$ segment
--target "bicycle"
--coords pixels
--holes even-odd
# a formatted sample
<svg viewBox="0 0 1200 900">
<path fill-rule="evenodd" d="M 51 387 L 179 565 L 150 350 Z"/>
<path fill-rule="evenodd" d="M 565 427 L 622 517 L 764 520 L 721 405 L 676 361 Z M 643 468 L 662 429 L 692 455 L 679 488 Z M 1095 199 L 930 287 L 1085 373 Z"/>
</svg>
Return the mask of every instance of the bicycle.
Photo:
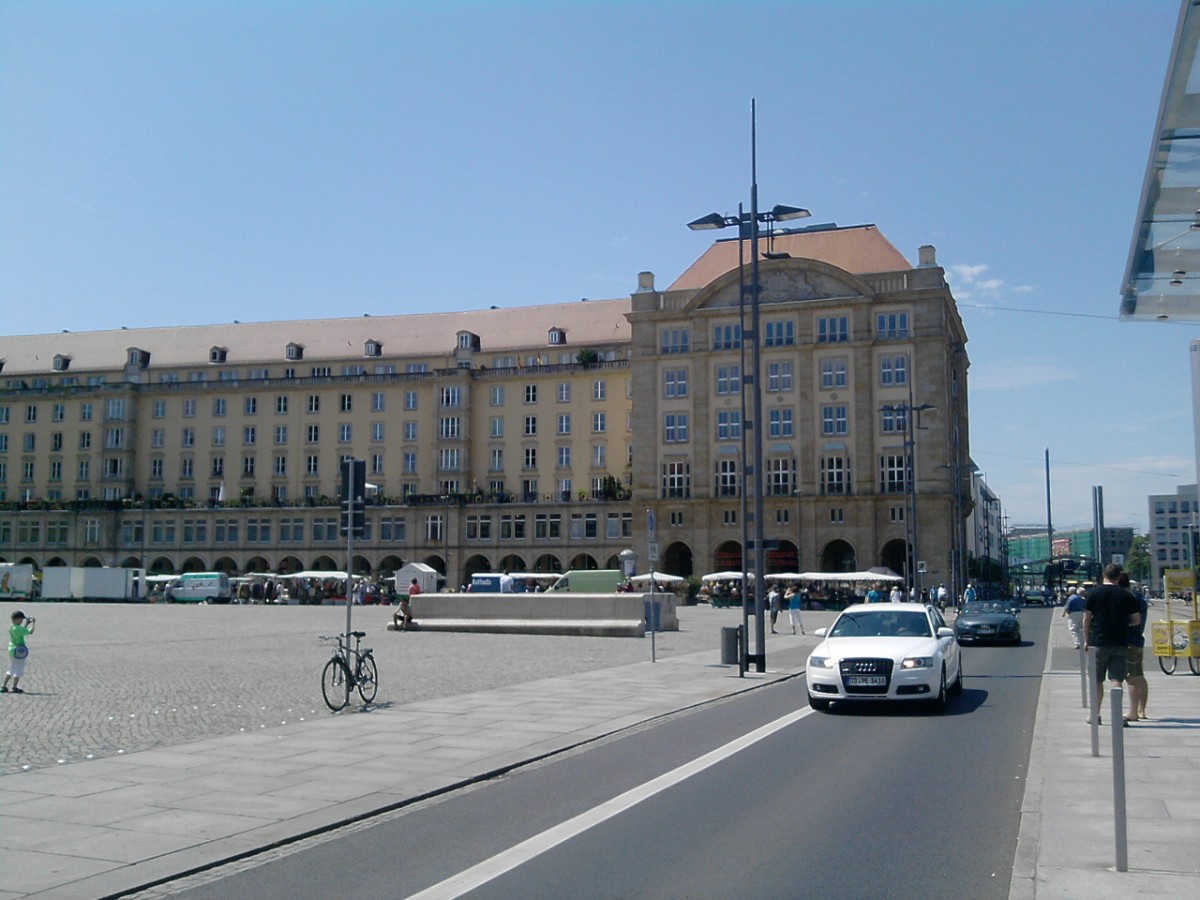
<svg viewBox="0 0 1200 900">
<path fill-rule="evenodd" d="M 322 691 L 325 702 L 332 711 L 336 712 L 348 706 L 350 691 L 357 689 L 364 704 L 372 703 L 377 695 L 378 685 L 378 672 L 371 648 L 361 649 L 361 641 L 366 632 L 356 631 L 332 636 L 319 636 L 321 641 L 337 641 L 337 646 L 322 672 Z M 352 650 L 349 645 L 349 637 L 355 638 L 355 645 Z M 354 660 L 352 668 L 350 659 Z"/>
</svg>

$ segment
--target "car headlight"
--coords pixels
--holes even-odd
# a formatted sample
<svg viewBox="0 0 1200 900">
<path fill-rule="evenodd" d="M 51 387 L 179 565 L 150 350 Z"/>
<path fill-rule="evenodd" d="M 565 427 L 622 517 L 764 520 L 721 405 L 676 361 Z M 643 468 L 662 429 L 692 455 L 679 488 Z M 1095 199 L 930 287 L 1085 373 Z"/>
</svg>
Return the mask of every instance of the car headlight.
<svg viewBox="0 0 1200 900">
<path fill-rule="evenodd" d="M 833 661 L 831 657 L 811 656 L 808 661 L 809 668 L 828 669 L 833 667 Z"/>
<path fill-rule="evenodd" d="M 912 669 L 931 668 L 934 662 L 932 657 L 910 657 L 904 659 L 901 666 L 902 669 Z"/>
</svg>

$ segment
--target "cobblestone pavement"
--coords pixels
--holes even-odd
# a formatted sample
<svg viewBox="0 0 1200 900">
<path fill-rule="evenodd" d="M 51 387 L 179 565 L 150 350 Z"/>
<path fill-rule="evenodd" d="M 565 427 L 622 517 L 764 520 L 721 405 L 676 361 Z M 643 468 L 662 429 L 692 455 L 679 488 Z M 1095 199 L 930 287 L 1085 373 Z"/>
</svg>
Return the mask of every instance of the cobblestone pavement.
<svg viewBox="0 0 1200 900">
<path fill-rule="evenodd" d="M 0 694 L 0 772 L 12 772 L 166 746 L 330 714 L 320 695 L 320 672 L 331 650 L 316 637 L 339 632 L 345 625 L 345 607 L 297 607 L 23 603 L 20 609 L 37 618 L 22 695 Z M 386 632 L 390 607 L 355 607 L 353 626 L 368 633 L 365 644 L 374 648 L 381 678 L 377 705 L 399 705 L 650 659 L 651 639 L 626 638 Z M 719 628 L 740 623 L 740 610 L 680 607 L 680 631 L 657 634 L 655 644 L 660 658 L 710 649 L 719 658 Z M 4 603 L 5 621 L 16 605 Z"/>
</svg>

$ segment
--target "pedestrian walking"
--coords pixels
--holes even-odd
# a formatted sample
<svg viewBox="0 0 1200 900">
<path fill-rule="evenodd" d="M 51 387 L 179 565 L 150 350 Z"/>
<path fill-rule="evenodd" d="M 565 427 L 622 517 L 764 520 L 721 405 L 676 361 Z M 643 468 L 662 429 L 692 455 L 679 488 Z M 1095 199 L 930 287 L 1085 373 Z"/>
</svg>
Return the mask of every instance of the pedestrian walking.
<svg viewBox="0 0 1200 900">
<path fill-rule="evenodd" d="M 1108 564 L 1103 573 L 1104 584 L 1089 591 L 1086 598 L 1083 628 L 1085 650 L 1096 646 L 1095 677 L 1098 700 L 1102 706 L 1105 691 L 1104 682 L 1106 677 L 1112 687 L 1117 688 L 1126 680 L 1130 628 L 1141 624 L 1142 617 L 1138 603 L 1131 592 L 1120 586 L 1118 582 L 1123 571 L 1119 564 Z M 1100 715 L 1098 706 L 1098 725 Z"/>
<path fill-rule="evenodd" d="M 19 685 L 19 681 L 23 677 L 29 652 L 24 639 L 34 632 L 35 622 L 34 618 L 26 618 L 22 611 L 14 611 L 11 616 L 11 623 L 9 631 L 8 666 L 0 692 L 9 692 L 11 678 L 11 692 L 20 694 L 25 692 Z"/>
<path fill-rule="evenodd" d="M 1146 719 L 1146 704 L 1148 697 L 1148 683 L 1144 673 L 1144 663 L 1145 629 L 1149 603 L 1141 592 L 1132 590 L 1130 580 L 1127 573 L 1123 573 L 1118 581 L 1119 585 L 1131 591 L 1139 606 L 1141 622 L 1136 626 L 1131 626 L 1129 630 L 1129 646 L 1127 652 L 1127 670 L 1126 679 L 1129 686 L 1129 711 L 1125 718 L 1126 724 Z"/>
<path fill-rule="evenodd" d="M 803 625 L 801 617 L 801 608 L 802 594 L 793 586 L 789 586 L 785 594 L 791 627 L 794 636 L 798 630 L 801 635 L 806 634 Z"/>
<path fill-rule="evenodd" d="M 775 628 L 780 610 L 782 596 L 779 584 L 773 583 L 768 594 L 768 598 L 770 613 L 770 619 L 771 633 L 774 634 L 778 633 Z"/>
<path fill-rule="evenodd" d="M 1082 646 L 1083 638 L 1082 628 L 1085 609 L 1085 601 L 1082 588 L 1077 587 L 1071 593 L 1063 607 L 1062 616 L 1067 618 L 1069 631 L 1073 640 L 1074 648 L 1078 649 Z"/>
</svg>

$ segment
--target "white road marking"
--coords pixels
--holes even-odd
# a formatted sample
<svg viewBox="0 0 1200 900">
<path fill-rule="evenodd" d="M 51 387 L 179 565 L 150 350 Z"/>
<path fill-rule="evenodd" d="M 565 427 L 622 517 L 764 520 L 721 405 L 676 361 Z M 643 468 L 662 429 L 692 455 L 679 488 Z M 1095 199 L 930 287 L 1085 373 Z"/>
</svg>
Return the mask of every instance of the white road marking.
<svg viewBox="0 0 1200 900">
<path fill-rule="evenodd" d="M 775 720 L 704 755 L 552 828 L 530 838 L 480 863 L 411 896 L 407 900 L 452 900 L 503 874 L 666 789 L 675 785 L 811 714 L 813 710 L 807 707 Z"/>
</svg>

